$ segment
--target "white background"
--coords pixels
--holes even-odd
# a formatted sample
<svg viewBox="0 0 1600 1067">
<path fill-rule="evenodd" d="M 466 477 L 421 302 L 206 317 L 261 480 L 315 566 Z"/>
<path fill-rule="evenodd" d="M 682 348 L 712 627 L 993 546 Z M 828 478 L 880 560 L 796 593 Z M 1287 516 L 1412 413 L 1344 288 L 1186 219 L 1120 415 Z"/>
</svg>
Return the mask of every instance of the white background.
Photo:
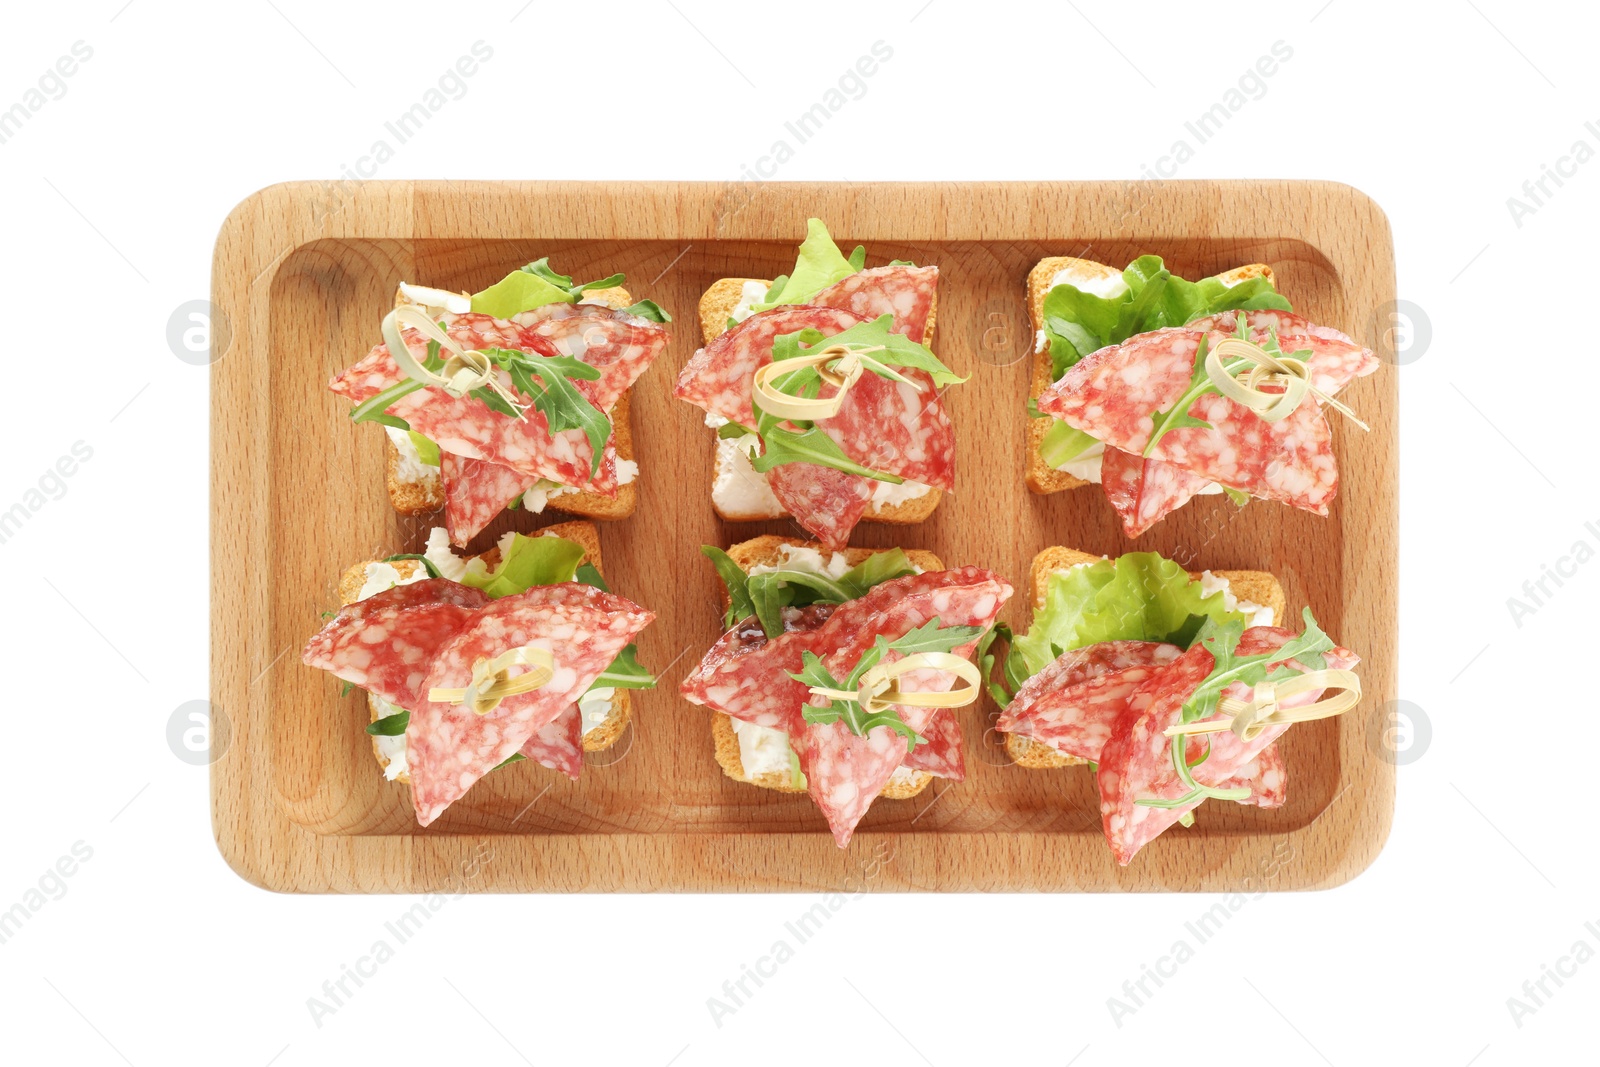
<svg viewBox="0 0 1600 1067">
<path fill-rule="evenodd" d="M 8 661 L 0 911 L 21 900 L 77 841 L 93 853 L 0 949 L 0 1056 L 13 1062 L 290 1064 L 383 1061 L 504 1063 L 1009 1062 L 1091 1065 L 1178 1059 L 1286 1064 L 1592 1062 L 1588 1022 L 1600 990 L 1600 962 L 1575 963 L 1538 1007 L 1521 989 L 1584 942 L 1600 951 L 1593 817 L 1596 793 L 1591 605 L 1600 586 L 1600 507 L 1594 496 L 1596 162 L 1581 166 L 1517 224 L 1506 202 L 1581 139 L 1600 149 L 1594 10 L 1498 0 L 1425 4 L 1306 0 L 1249 5 L 1059 4 L 849 3 L 374 4 L 105 2 L 14 6 L 0 46 L 0 110 L 17 102 L 79 40 L 94 53 L 0 150 L 4 219 L 0 274 L 13 366 L 0 511 L 21 500 L 78 440 L 93 454 L 4 545 Z M 173 709 L 207 694 L 207 371 L 176 359 L 165 333 L 174 308 L 208 295 L 212 240 L 231 206 L 264 184 L 337 175 L 479 39 L 495 52 L 466 88 L 378 177 L 733 179 L 879 39 L 894 56 L 781 172 L 782 179 L 1136 178 L 1278 40 L 1294 55 L 1177 176 L 1330 178 L 1359 186 L 1387 210 L 1397 242 L 1400 292 L 1432 325 L 1400 368 L 1403 440 L 1402 691 L 1432 732 L 1406 754 L 1392 838 L 1369 871 L 1334 892 L 1253 898 L 1133 1013 L 1115 1021 L 1107 1001 L 1166 953 L 1218 898 L 899 896 L 856 899 L 719 1028 L 705 1002 L 765 952 L 812 899 L 792 897 L 495 897 L 454 900 L 319 1027 L 306 1006 L 412 902 L 396 897 L 286 897 L 251 888 L 224 866 L 210 837 L 206 770 L 176 758 L 165 733 Z M 552 151 L 538 135 L 590 110 L 630 118 L 605 154 Z M 1518 620 L 1506 602 L 1582 542 L 1585 561 Z M 1511 996 L 1537 1009 L 1513 1018 Z"/>
</svg>

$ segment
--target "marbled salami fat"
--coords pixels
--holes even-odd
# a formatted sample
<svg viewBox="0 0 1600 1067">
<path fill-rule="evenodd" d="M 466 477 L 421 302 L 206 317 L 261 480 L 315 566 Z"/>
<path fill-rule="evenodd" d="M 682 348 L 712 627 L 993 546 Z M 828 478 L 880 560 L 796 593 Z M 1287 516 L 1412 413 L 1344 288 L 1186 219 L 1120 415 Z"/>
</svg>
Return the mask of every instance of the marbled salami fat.
<svg viewBox="0 0 1600 1067">
<path fill-rule="evenodd" d="M 551 722 L 535 730 L 520 750 L 521 754 L 547 768 L 558 771 L 575 780 L 579 778 L 583 769 L 582 722 L 581 710 L 577 702 L 569 705 Z"/>
<path fill-rule="evenodd" d="M 596 677 L 654 616 L 629 600 L 577 582 L 536 587 L 489 603 L 437 656 L 422 691 L 424 695 L 433 688 L 465 688 L 471 681 L 474 664 L 518 647 L 531 646 L 550 650 L 556 662 L 555 678 L 538 690 L 506 698 L 490 713 L 480 716 L 462 705 L 422 701 L 413 712 L 406 735 L 414 807 L 420 824 L 426 826 L 486 773 L 524 746 L 535 731 L 553 721 L 590 686 Z"/>
<path fill-rule="evenodd" d="M 426 678 L 436 655 L 466 627 L 479 609 L 490 601 L 485 592 L 441 578 L 394 586 L 344 607 L 305 646 L 301 659 L 309 666 L 330 671 L 336 676 L 361 688 L 398 707 L 413 710 L 424 697 Z"/>
<path fill-rule="evenodd" d="M 964 758 L 961 746 L 962 732 L 954 709 L 940 709 L 934 714 L 921 731 L 927 742 L 917 745 L 905 758 L 902 767 L 958 782 L 965 780 Z"/>
<path fill-rule="evenodd" d="M 846 309 L 868 320 L 874 320 L 886 313 L 894 316 L 893 331 L 922 344 L 928 319 L 933 307 L 939 268 L 931 266 L 892 265 L 861 270 L 820 291 L 808 303 L 816 305 Z"/>
<path fill-rule="evenodd" d="M 774 496 L 799 525 L 832 552 L 847 547 L 851 533 L 869 505 L 876 482 L 861 476 L 808 463 L 791 463 L 775 467 L 767 475 Z"/>
<path fill-rule="evenodd" d="M 1186 503 L 1209 484 L 1207 479 L 1167 461 L 1141 458 L 1108 445 L 1102 458 L 1102 489 L 1122 522 L 1126 536 L 1136 538 L 1174 510 Z"/>
<path fill-rule="evenodd" d="M 787 608 L 782 611 L 786 633 L 770 641 L 754 616 L 740 621 L 719 639 L 680 684 L 680 693 L 688 700 L 752 724 L 792 734 L 799 729 L 800 710 L 807 697 L 807 686 L 788 676 L 802 669 L 804 652 L 819 650 L 818 630 L 836 608 L 830 604 L 815 604 L 802 609 Z"/>
<path fill-rule="evenodd" d="M 537 480 L 502 464 L 456 456 L 452 453 L 441 452 L 440 476 L 445 498 L 446 524 L 451 543 L 463 547 Z"/>
</svg>

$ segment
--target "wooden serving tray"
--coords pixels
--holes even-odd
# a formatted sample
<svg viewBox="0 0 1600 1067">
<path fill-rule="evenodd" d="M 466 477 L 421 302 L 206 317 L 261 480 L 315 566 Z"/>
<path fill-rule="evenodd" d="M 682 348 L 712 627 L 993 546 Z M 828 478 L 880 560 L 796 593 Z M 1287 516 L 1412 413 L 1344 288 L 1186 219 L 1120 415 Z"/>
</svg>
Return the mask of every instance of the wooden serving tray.
<svg viewBox="0 0 1600 1067">
<path fill-rule="evenodd" d="M 1374 739 L 1380 710 L 1396 697 L 1396 373 L 1391 362 L 1344 394 L 1373 432 L 1332 419 L 1343 484 L 1330 519 L 1263 502 L 1238 510 L 1223 497 L 1199 498 L 1132 543 L 1097 488 L 1036 497 L 1024 487 L 1024 438 L 1031 344 L 1023 280 L 1040 257 L 1067 253 L 1118 265 L 1149 252 L 1189 279 L 1258 260 L 1271 264 L 1297 310 L 1380 351 L 1378 311 L 1395 296 L 1391 234 L 1382 210 L 1356 190 L 1330 183 L 1256 182 L 820 184 L 389 182 L 277 185 L 248 198 L 225 221 L 214 254 L 214 301 L 233 338 L 212 368 L 212 702 L 232 729 L 214 732 L 213 829 L 224 858 L 251 883 L 290 892 L 920 890 L 924 891 L 1301 889 L 1334 886 L 1358 874 L 1379 852 L 1391 822 L 1395 772 Z M 962 709 L 969 777 L 959 785 L 937 780 L 918 799 L 875 803 L 848 850 L 838 850 L 810 800 L 727 780 L 713 758 L 707 711 L 680 699 L 676 685 L 720 632 L 719 583 L 697 548 L 796 529 L 789 523 L 723 524 L 708 502 L 714 442 L 699 410 L 671 398 L 674 375 L 699 344 L 696 301 L 715 278 L 786 273 L 809 215 L 824 218 L 843 249 L 865 242 L 871 266 L 897 257 L 940 267 L 937 353 L 970 381 L 946 394 L 959 438 L 957 486 L 923 527 L 859 526 L 855 544 L 930 548 L 950 564 L 982 564 L 1008 576 L 1019 590 L 1002 617 L 1020 630 L 1029 624 L 1028 564 L 1038 550 L 1059 543 L 1101 554 L 1155 549 L 1193 568 L 1266 568 L 1281 577 L 1294 618 L 1309 603 L 1328 632 L 1363 656 L 1364 705 L 1351 715 L 1295 727 L 1280 743 L 1290 771 L 1289 804 L 1275 811 L 1207 803 L 1192 829 L 1173 828 L 1120 870 L 1103 840 L 1093 782 L 1082 768 L 1036 772 L 1010 766 L 993 730 L 991 701 Z M 383 781 L 369 748 L 365 699 L 298 660 L 349 563 L 422 547 L 430 523 L 396 517 L 384 491 L 382 434 L 348 419 L 349 404 L 325 391 L 327 378 L 370 350 L 398 280 L 473 291 L 545 254 L 561 272 L 590 279 L 625 270 L 634 298 L 652 297 L 676 317 L 672 347 L 633 390 L 632 421 L 641 469 L 638 514 L 600 529 L 611 587 L 659 613 L 640 641 L 642 661 L 662 674 L 659 688 L 638 696 L 630 737 L 592 759 L 579 783 L 526 762 L 491 773 L 429 830 L 416 827 L 404 787 Z M 472 547 L 565 518 L 516 512 L 502 516 Z"/>
</svg>

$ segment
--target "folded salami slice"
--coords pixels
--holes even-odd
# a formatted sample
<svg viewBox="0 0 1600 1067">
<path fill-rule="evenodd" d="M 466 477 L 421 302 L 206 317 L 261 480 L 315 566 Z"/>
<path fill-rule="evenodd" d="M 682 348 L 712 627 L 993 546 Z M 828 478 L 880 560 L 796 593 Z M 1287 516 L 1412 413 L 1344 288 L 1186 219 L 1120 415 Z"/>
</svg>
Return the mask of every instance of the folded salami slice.
<svg viewBox="0 0 1600 1067">
<path fill-rule="evenodd" d="M 950 708 L 937 711 L 921 731 L 927 742 L 917 745 L 901 764 L 906 768 L 959 782 L 965 779 L 963 752 L 961 748 L 962 732 L 954 711 Z"/>
<path fill-rule="evenodd" d="M 1136 538 L 1209 485 L 1209 480 L 1167 461 L 1141 458 L 1108 445 L 1102 458 L 1102 489 L 1122 522 L 1126 536 Z"/>
<path fill-rule="evenodd" d="M 470 684 L 475 663 L 527 645 L 551 651 L 557 667 L 549 684 L 527 693 L 508 697 L 490 712 L 480 716 L 462 705 L 423 701 L 414 709 L 406 733 L 413 802 L 419 824 L 427 826 L 486 773 L 518 751 L 538 729 L 552 722 L 590 686 L 596 677 L 654 616 L 632 602 L 577 582 L 537 587 L 490 602 L 436 657 L 421 692 L 425 695 L 434 688 L 464 688 Z"/>
<path fill-rule="evenodd" d="M 1189 793 L 1172 764 L 1171 741 L 1163 732 L 1181 721 L 1182 705 L 1210 674 L 1215 662 L 1209 650 L 1197 643 L 1135 691 L 1102 750 L 1098 773 L 1103 828 L 1118 864 L 1127 865 L 1141 848 L 1204 801 L 1199 800 L 1167 809 L 1135 803 L 1142 798 L 1175 800 Z M 1282 725 L 1267 728 L 1249 743 L 1229 731 L 1208 735 L 1209 754 L 1192 772 L 1196 783 L 1221 787 L 1243 771 L 1289 727 Z M 1278 627 L 1254 627 L 1245 631 L 1238 647 L 1238 655 L 1256 655 L 1280 647 L 1295 635 Z M 1328 667 L 1339 669 L 1354 666 L 1359 659 L 1343 648 L 1324 654 Z M 1311 690 L 1284 701 L 1283 707 L 1303 706 L 1319 700 L 1322 690 Z M 1249 688 L 1235 685 L 1224 691 L 1227 696 L 1249 699 Z"/>
<path fill-rule="evenodd" d="M 774 496 L 799 525 L 831 551 L 838 551 L 847 546 L 852 531 L 866 511 L 877 483 L 862 476 L 807 463 L 791 463 L 772 468 L 767 477 Z"/>
<path fill-rule="evenodd" d="M 536 730 L 520 750 L 521 755 L 546 767 L 560 772 L 575 780 L 579 778 L 583 768 L 582 723 L 581 711 L 578 704 L 573 703 L 559 713 L 555 720 Z"/>
<path fill-rule="evenodd" d="M 940 626 L 990 626 L 1013 589 L 1009 583 L 992 572 L 974 566 L 954 570 L 929 572 L 879 584 L 863 597 L 840 606 L 816 634 L 836 641 L 822 657 L 823 666 L 836 678 L 847 677 L 879 635 L 893 640 L 937 617 Z M 852 733 L 841 721 L 830 724 L 807 723 L 790 737 L 807 778 L 809 792 L 822 811 L 840 847 L 846 846 L 861 818 L 908 754 L 905 738 L 883 726 L 870 729 L 864 737 Z M 958 680 L 946 671 L 917 670 L 900 677 L 902 691 L 945 691 Z M 897 706 L 905 722 L 919 732 L 929 727 L 935 709 Z M 974 643 L 952 650 L 958 655 L 971 655 Z M 900 653 L 888 655 L 885 662 L 894 662 Z"/>
<path fill-rule="evenodd" d="M 894 315 L 893 330 L 918 343 L 923 343 L 927 322 L 933 307 L 939 268 L 930 266 L 891 265 L 861 270 L 822 290 L 811 299 L 810 304 L 846 309 L 871 321 L 886 313 Z"/>
<path fill-rule="evenodd" d="M 441 452 L 440 475 L 445 498 L 446 524 L 451 543 L 463 547 L 509 505 L 537 481 L 522 472 L 500 464 L 457 456 L 447 452 Z"/>
<path fill-rule="evenodd" d="M 1182 653 L 1175 645 L 1140 641 L 1113 641 L 1067 652 L 1022 685 L 995 725 L 1000 730 L 1039 741 L 1060 754 L 1097 762 L 1115 723 L 1137 689 Z"/>
<path fill-rule="evenodd" d="M 1284 419 L 1269 423 L 1254 412 L 1219 394 L 1205 394 L 1192 403 L 1186 414 L 1211 425 L 1176 427 L 1162 436 L 1148 458 L 1167 461 L 1200 477 L 1323 515 L 1337 490 L 1338 474 L 1328 426 L 1317 404 L 1309 398 Z M 1153 415 L 1176 404 L 1188 388 L 1202 332 L 1185 328 L 1170 328 L 1140 334 L 1119 345 L 1105 347 L 1077 363 L 1039 398 L 1038 408 L 1120 450 L 1143 457 L 1153 429 Z M 1220 343 L 1227 335 L 1214 330 L 1209 343 Z"/>
<path fill-rule="evenodd" d="M 756 371 L 771 361 L 772 348 L 778 336 L 812 328 L 829 337 L 865 320 L 861 316 L 839 308 L 796 305 L 779 307 L 753 315 L 725 332 L 694 353 L 679 375 L 674 392 L 676 396 L 729 421 L 749 427 L 756 423 L 752 407 L 753 381 Z"/>
<path fill-rule="evenodd" d="M 502 320 L 475 313 L 444 313 L 440 320 L 447 335 L 467 349 L 506 348 L 546 356 L 572 354 L 602 371 L 600 380 L 572 382 L 598 409 L 606 412 L 664 348 L 668 337 L 664 327 L 595 305 L 556 304 Z M 552 434 L 545 414 L 529 408 L 519 420 L 496 412 L 471 394 L 457 399 L 430 385 L 400 398 L 385 411 L 407 421 L 411 428 L 435 441 L 443 452 L 508 465 L 533 478 L 548 478 L 561 484 L 585 486 L 591 481 L 592 447 L 582 430 L 567 430 Z M 385 344 L 378 344 L 368 356 L 329 381 L 329 390 L 360 404 L 404 377 Z M 420 361 L 427 356 L 427 341 L 418 331 L 406 329 L 401 334 L 413 356 Z M 511 378 L 502 371 L 500 381 L 509 388 Z"/>
<path fill-rule="evenodd" d="M 330 672 L 396 706 L 412 710 L 423 698 L 428 670 L 438 652 L 455 637 L 490 599 L 480 590 L 443 579 L 428 579 L 418 582 L 399 585 L 343 607 L 306 645 L 301 656 L 304 664 Z"/>
<path fill-rule="evenodd" d="M 441 480 L 445 498 L 446 522 L 451 542 L 463 547 L 506 508 L 539 480 L 514 468 L 484 460 L 476 460 L 441 451 Z M 607 440 L 601 467 L 594 480 L 584 487 L 586 491 L 612 496 L 617 492 L 615 441 Z"/>
</svg>

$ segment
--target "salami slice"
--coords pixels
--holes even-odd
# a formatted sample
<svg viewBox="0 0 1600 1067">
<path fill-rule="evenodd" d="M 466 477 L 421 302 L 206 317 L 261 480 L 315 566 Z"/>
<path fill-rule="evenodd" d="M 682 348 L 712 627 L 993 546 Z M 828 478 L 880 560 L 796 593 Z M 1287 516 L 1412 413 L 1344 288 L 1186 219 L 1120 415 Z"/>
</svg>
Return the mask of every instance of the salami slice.
<svg viewBox="0 0 1600 1067">
<path fill-rule="evenodd" d="M 1316 403 L 1308 400 L 1283 419 L 1270 424 L 1250 410 L 1219 394 L 1205 394 L 1192 403 L 1187 414 L 1210 425 L 1173 428 L 1158 441 L 1149 458 L 1167 461 L 1205 479 L 1324 515 L 1337 489 L 1338 476 L 1328 425 Z M 1039 398 L 1038 408 L 1122 451 L 1143 455 L 1153 429 L 1152 415 L 1175 404 L 1187 390 L 1202 332 L 1184 328 L 1169 328 L 1141 334 L 1122 344 L 1101 349 L 1077 363 Z M 1226 339 L 1224 334 L 1212 332 L 1211 344 Z"/>
<path fill-rule="evenodd" d="M 1103 749 L 1098 772 L 1103 828 L 1118 864 L 1127 865 L 1138 851 L 1202 801 L 1169 809 L 1135 803 L 1142 798 L 1176 800 L 1189 792 L 1172 765 L 1170 740 L 1163 731 L 1181 721 L 1182 705 L 1211 672 L 1215 660 L 1204 646 L 1198 643 L 1135 691 Z M 1249 743 L 1226 730 L 1198 743 L 1209 746 L 1209 755 L 1192 771 L 1195 781 L 1208 786 L 1223 786 L 1245 769 L 1289 727 L 1279 726 L 1267 728 Z M 1255 655 L 1278 648 L 1294 636 L 1290 630 L 1274 627 L 1255 627 L 1245 631 L 1238 648 L 1239 655 Z M 1324 655 L 1329 667 L 1352 667 L 1358 658 L 1342 648 Z M 1284 702 L 1286 708 L 1320 700 L 1321 690 L 1311 690 Z M 1248 687 L 1232 686 L 1225 694 L 1248 699 Z"/>
<path fill-rule="evenodd" d="M 555 720 L 536 730 L 520 750 L 521 754 L 547 768 L 558 771 L 575 780 L 579 778 L 583 768 L 582 719 L 579 704 L 573 703 L 560 712 Z"/>
<path fill-rule="evenodd" d="M 892 265 L 861 270 L 824 289 L 811 299 L 810 304 L 846 309 L 870 321 L 886 313 L 894 316 L 893 331 L 904 335 L 914 342 L 922 343 L 928 318 L 932 310 L 938 278 L 938 267 L 928 266 Z"/>
<path fill-rule="evenodd" d="M 1266 342 L 1270 333 L 1275 333 L 1284 352 L 1308 348 L 1313 352 L 1307 361 L 1313 386 L 1331 396 L 1354 379 L 1374 373 L 1380 367 L 1377 356 L 1338 330 L 1314 324 L 1294 313 L 1272 310 L 1244 311 L 1249 331 L 1249 339 L 1258 344 Z M 1238 311 L 1229 311 L 1186 324 L 1188 329 L 1203 331 L 1219 331 L 1230 336 L 1237 332 Z"/>
<path fill-rule="evenodd" d="M 475 662 L 527 645 L 551 650 L 556 662 L 555 678 L 538 690 L 506 698 L 490 713 L 480 716 L 463 706 L 423 700 L 413 712 L 406 734 L 413 803 L 420 825 L 427 826 L 488 771 L 521 749 L 535 731 L 553 721 L 587 689 L 618 652 L 655 616 L 632 602 L 577 582 L 538 587 L 490 602 L 435 658 L 422 691 L 424 695 L 433 688 L 463 688 L 470 684 Z"/>
<path fill-rule="evenodd" d="M 1134 691 L 1179 656 L 1181 650 L 1174 645 L 1140 641 L 1114 641 L 1067 652 L 1031 678 L 1018 691 L 997 722 L 997 729 L 1039 741 L 1061 754 L 1095 762 Z"/>
<path fill-rule="evenodd" d="M 772 468 L 767 477 L 774 496 L 799 525 L 832 552 L 847 547 L 851 533 L 869 505 L 876 482 L 858 475 L 806 463 L 791 463 Z"/>
<path fill-rule="evenodd" d="M 917 745 L 905 758 L 902 767 L 959 782 L 965 778 L 961 728 L 953 710 L 941 709 L 934 714 L 922 730 L 927 742 Z"/>
<path fill-rule="evenodd" d="M 344 607 L 305 646 L 301 659 L 309 666 L 326 670 L 401 708 L 413 709 L 423 700 L 425 680 L 434 658 L 470 621 L 489 599 L 482 591 L 440 578 L 396 586 Z"/>
<path fill-rule="evenodd" d="M 990 626 L 1013 589 L 1003 578 L 981 568 L 969 567 L 955 570 L 929 572 L 883 583 L 861 598 L 841 606 L 817 632 L 821 637 L 841 639 L 822 657 L 824 667 L 836 678 L 846 677 L 880 635 L 894 639 L 937 617 L 941 626 Z M 808 790 L 822 811 L 840 847 L 846 847 L 860 819 L 908 754 L 905 738 L 885 727 L 872 728 L 865 736 L 853 735 L 842 721 L 829 724 L 806 723 L 790 736 L 808 783 Z M 918 670 L 900 676 L 903 691 L 945 691 L 957 681 L 948 671 Z M 899 711 L 908 725 L 922 733 L 933 719 L 933 709 L 899 706 Z M 958 655 L 970 655 L 976 642 L 953 650 Z M 888 663 L 900 657 L 897 651 L 885 659 Z"/>
<path fill-rule="evenodd" d="M 446 523 L 451 543 L 464 546 L 536 481 L 515 469 L 488 461 L 471 459 L 441 451 L 441 477 L 445 498 Z"/>
<path fill-rule="evenodd" d="M 720 335 L 694 354 L 679 374 L 674 395 L 720 417 L 748 427 L 756 422 L 752 409 L 753 379 L 756 371 L 769 362 L 776 337 L 810 328 L 830 337 L 864 320 L 860 316 L 842 309 L 797 305 L 779 307 L 753 315 Z"/>
<path fill-rule="evenodd" d="M 1186 503 L 1209 484 L 1208 480 L 1170 462 L 1141 458 L 1108 445 L 1102 459 L 1102 485 L 1106 496 L 1123 523 L 1126 536 L 1136 538 L 1174 510 Z"/>
</svg>

